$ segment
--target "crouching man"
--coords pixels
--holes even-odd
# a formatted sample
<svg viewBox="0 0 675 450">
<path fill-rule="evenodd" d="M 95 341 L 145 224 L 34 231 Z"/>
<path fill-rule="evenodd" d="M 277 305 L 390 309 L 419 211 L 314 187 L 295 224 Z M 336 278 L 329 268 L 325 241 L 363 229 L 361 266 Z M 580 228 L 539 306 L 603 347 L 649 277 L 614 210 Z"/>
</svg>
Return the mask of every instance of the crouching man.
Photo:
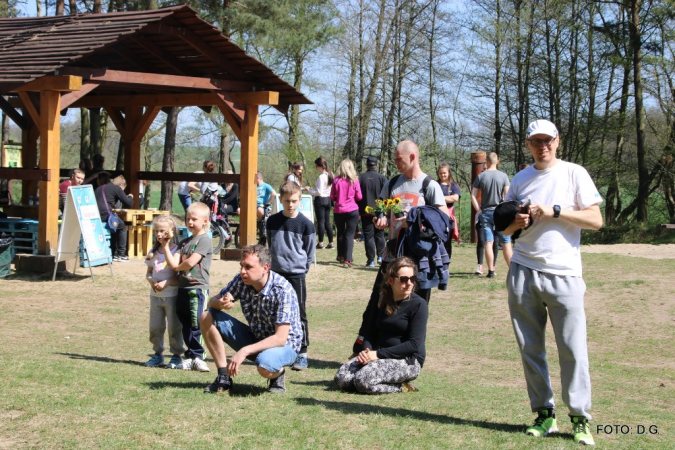
<svg viewBox="0 0 675 450">
<path fill-rule="evenodd" d="M 232 388 L 232 378 L 238 375 L 242 363 L 247 359 L 255 362 L 259 374 L 268 380 L 268 391 L 275 393 L 285 393 L 285 366 L 290 366 L 295 362 L 301 346 L 303 335 L 300 321 L 298 301 L 295 291 L 285 278 L 270 270 L 270 254 L 268 249 L 260 245 L 252 245 L 243 249 L 240 265 L 240 273 L 217 295 L 210 299 L 207 310 L 202 314 L 200 322 L 202 333 L 207 347 L 214 360 L 218 370 L 218 375 L 215 381 L 204 389 L 205 393 L 220 393 L 228 391 Z M 238 299 L 248 326 L 223 311 L 231 309 Z M 237 352 L 227 360 L 225 353 L 224 343 Z"/>
</svg>

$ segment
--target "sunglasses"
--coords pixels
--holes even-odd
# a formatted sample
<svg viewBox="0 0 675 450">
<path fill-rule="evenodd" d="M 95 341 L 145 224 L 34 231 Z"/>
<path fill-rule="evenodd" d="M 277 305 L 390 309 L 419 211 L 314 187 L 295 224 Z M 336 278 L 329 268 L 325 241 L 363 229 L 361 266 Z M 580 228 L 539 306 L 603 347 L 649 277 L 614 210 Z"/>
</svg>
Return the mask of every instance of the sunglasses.
<svg viewBox="0 0 675 450">
<path fill-rule="evenodd" d="M 417 282 L 418 280 L 417 276 L 410 276 L 412 277 L 404 276 L 399 276 L 398 278 L 402 284 L 407 284 L 410 280 L 413 284 Z"/>
<path fill-rule="evenodd" d="M 529 142 L 535 146 L 539 146 L 543 145 L 547 146 L 551 144 L 551 142 L 556 138 L 548 138 L 546 139 L 527 139 L 528 141 Z"/>
</svg>

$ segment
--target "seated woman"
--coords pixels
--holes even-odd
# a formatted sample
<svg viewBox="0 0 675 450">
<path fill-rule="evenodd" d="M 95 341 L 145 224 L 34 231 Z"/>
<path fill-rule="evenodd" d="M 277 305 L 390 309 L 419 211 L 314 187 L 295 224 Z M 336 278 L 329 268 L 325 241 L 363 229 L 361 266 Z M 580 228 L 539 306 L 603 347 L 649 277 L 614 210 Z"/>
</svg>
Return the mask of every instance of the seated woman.
<svg viewBox="0 0 675 450">
<path fill-rule="evenodd" d="M 413 292 L 417 278 L 417 268 L 413 260 L 407 257 L 402 257 L 395 260 L 387 266 L 385 280 L 382 284 L 377 313 L 370 317 L 368 329 L 364 336 L 363 349 L 357 357 L 350 360 L 339 369 L 334 378 L 337 385 L 344 391 L 357 391 L 368 394 L 381 394 L 401 392 L 418 391 L 410 381 L 418 377 L 425 358 L 425 342 L 428 314 L 427 302 Z"/>
</svg>

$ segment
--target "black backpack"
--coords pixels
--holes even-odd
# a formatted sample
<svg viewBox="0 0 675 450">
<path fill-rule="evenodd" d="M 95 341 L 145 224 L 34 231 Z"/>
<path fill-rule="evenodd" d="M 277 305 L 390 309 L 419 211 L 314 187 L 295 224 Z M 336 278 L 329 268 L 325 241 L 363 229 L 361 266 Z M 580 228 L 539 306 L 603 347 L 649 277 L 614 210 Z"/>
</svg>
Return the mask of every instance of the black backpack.
<svg viewBox="0 0 675 450">
<path fill-rule="evenodd" d="M 428 174 L 423 181 L 423 185 L 422 188 L 424 192 L 425 204 L 430 206 L 434 206 L 434 199 L 433 192 L 429 193 L 428 187 L 432 179 Z M 398 174 L 391 178 L 387 187 L 388 191 L 387 192 L 387 198 L 391 198 L 391 191 L 392 187 L 398 180 L 403 174 Z"/>
</svg>

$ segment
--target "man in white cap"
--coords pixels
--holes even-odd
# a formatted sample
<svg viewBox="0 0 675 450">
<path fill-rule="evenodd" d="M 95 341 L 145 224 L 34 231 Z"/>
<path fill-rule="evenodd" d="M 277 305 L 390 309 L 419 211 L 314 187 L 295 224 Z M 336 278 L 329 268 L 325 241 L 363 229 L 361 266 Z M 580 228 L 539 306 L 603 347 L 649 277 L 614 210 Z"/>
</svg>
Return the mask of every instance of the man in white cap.
<svg viewBox="0 0 675 450">
<path fill-rule="evenodd" d="M 600 230 L 603 221 L 599 206 L 603 199 L 584 167 L 558 159 L 556 153 L 561 141 L 555 124 L 545 120 L 537 120 L 529 125 L 526 136 L 527 147 L 536 162 L 514 176 L 506 200 L 519 202 L 525 210 L 529 201 L 529 215 L 521 212 L 504 232 L 509 235 L 522 228 L 521 234 L 516 242 L 507 279 L 509 309 L 517 341 L 520 349 L 532 411 L 538 414 L 534 424 L 526 430 L 527 434 L 537 437 L 558 431 L 545 347 L 545 334 L 547 314 L 551 319 L 559 354 L 563 400 L 569 409 L 575 442 L 587 445 L 595 445 L 590 430 L 591 386 L 589 370 L 584 302 L 585 284 L 583 280 L 580 250 L 580 234 L 582 229 Z"/>
</svg>

